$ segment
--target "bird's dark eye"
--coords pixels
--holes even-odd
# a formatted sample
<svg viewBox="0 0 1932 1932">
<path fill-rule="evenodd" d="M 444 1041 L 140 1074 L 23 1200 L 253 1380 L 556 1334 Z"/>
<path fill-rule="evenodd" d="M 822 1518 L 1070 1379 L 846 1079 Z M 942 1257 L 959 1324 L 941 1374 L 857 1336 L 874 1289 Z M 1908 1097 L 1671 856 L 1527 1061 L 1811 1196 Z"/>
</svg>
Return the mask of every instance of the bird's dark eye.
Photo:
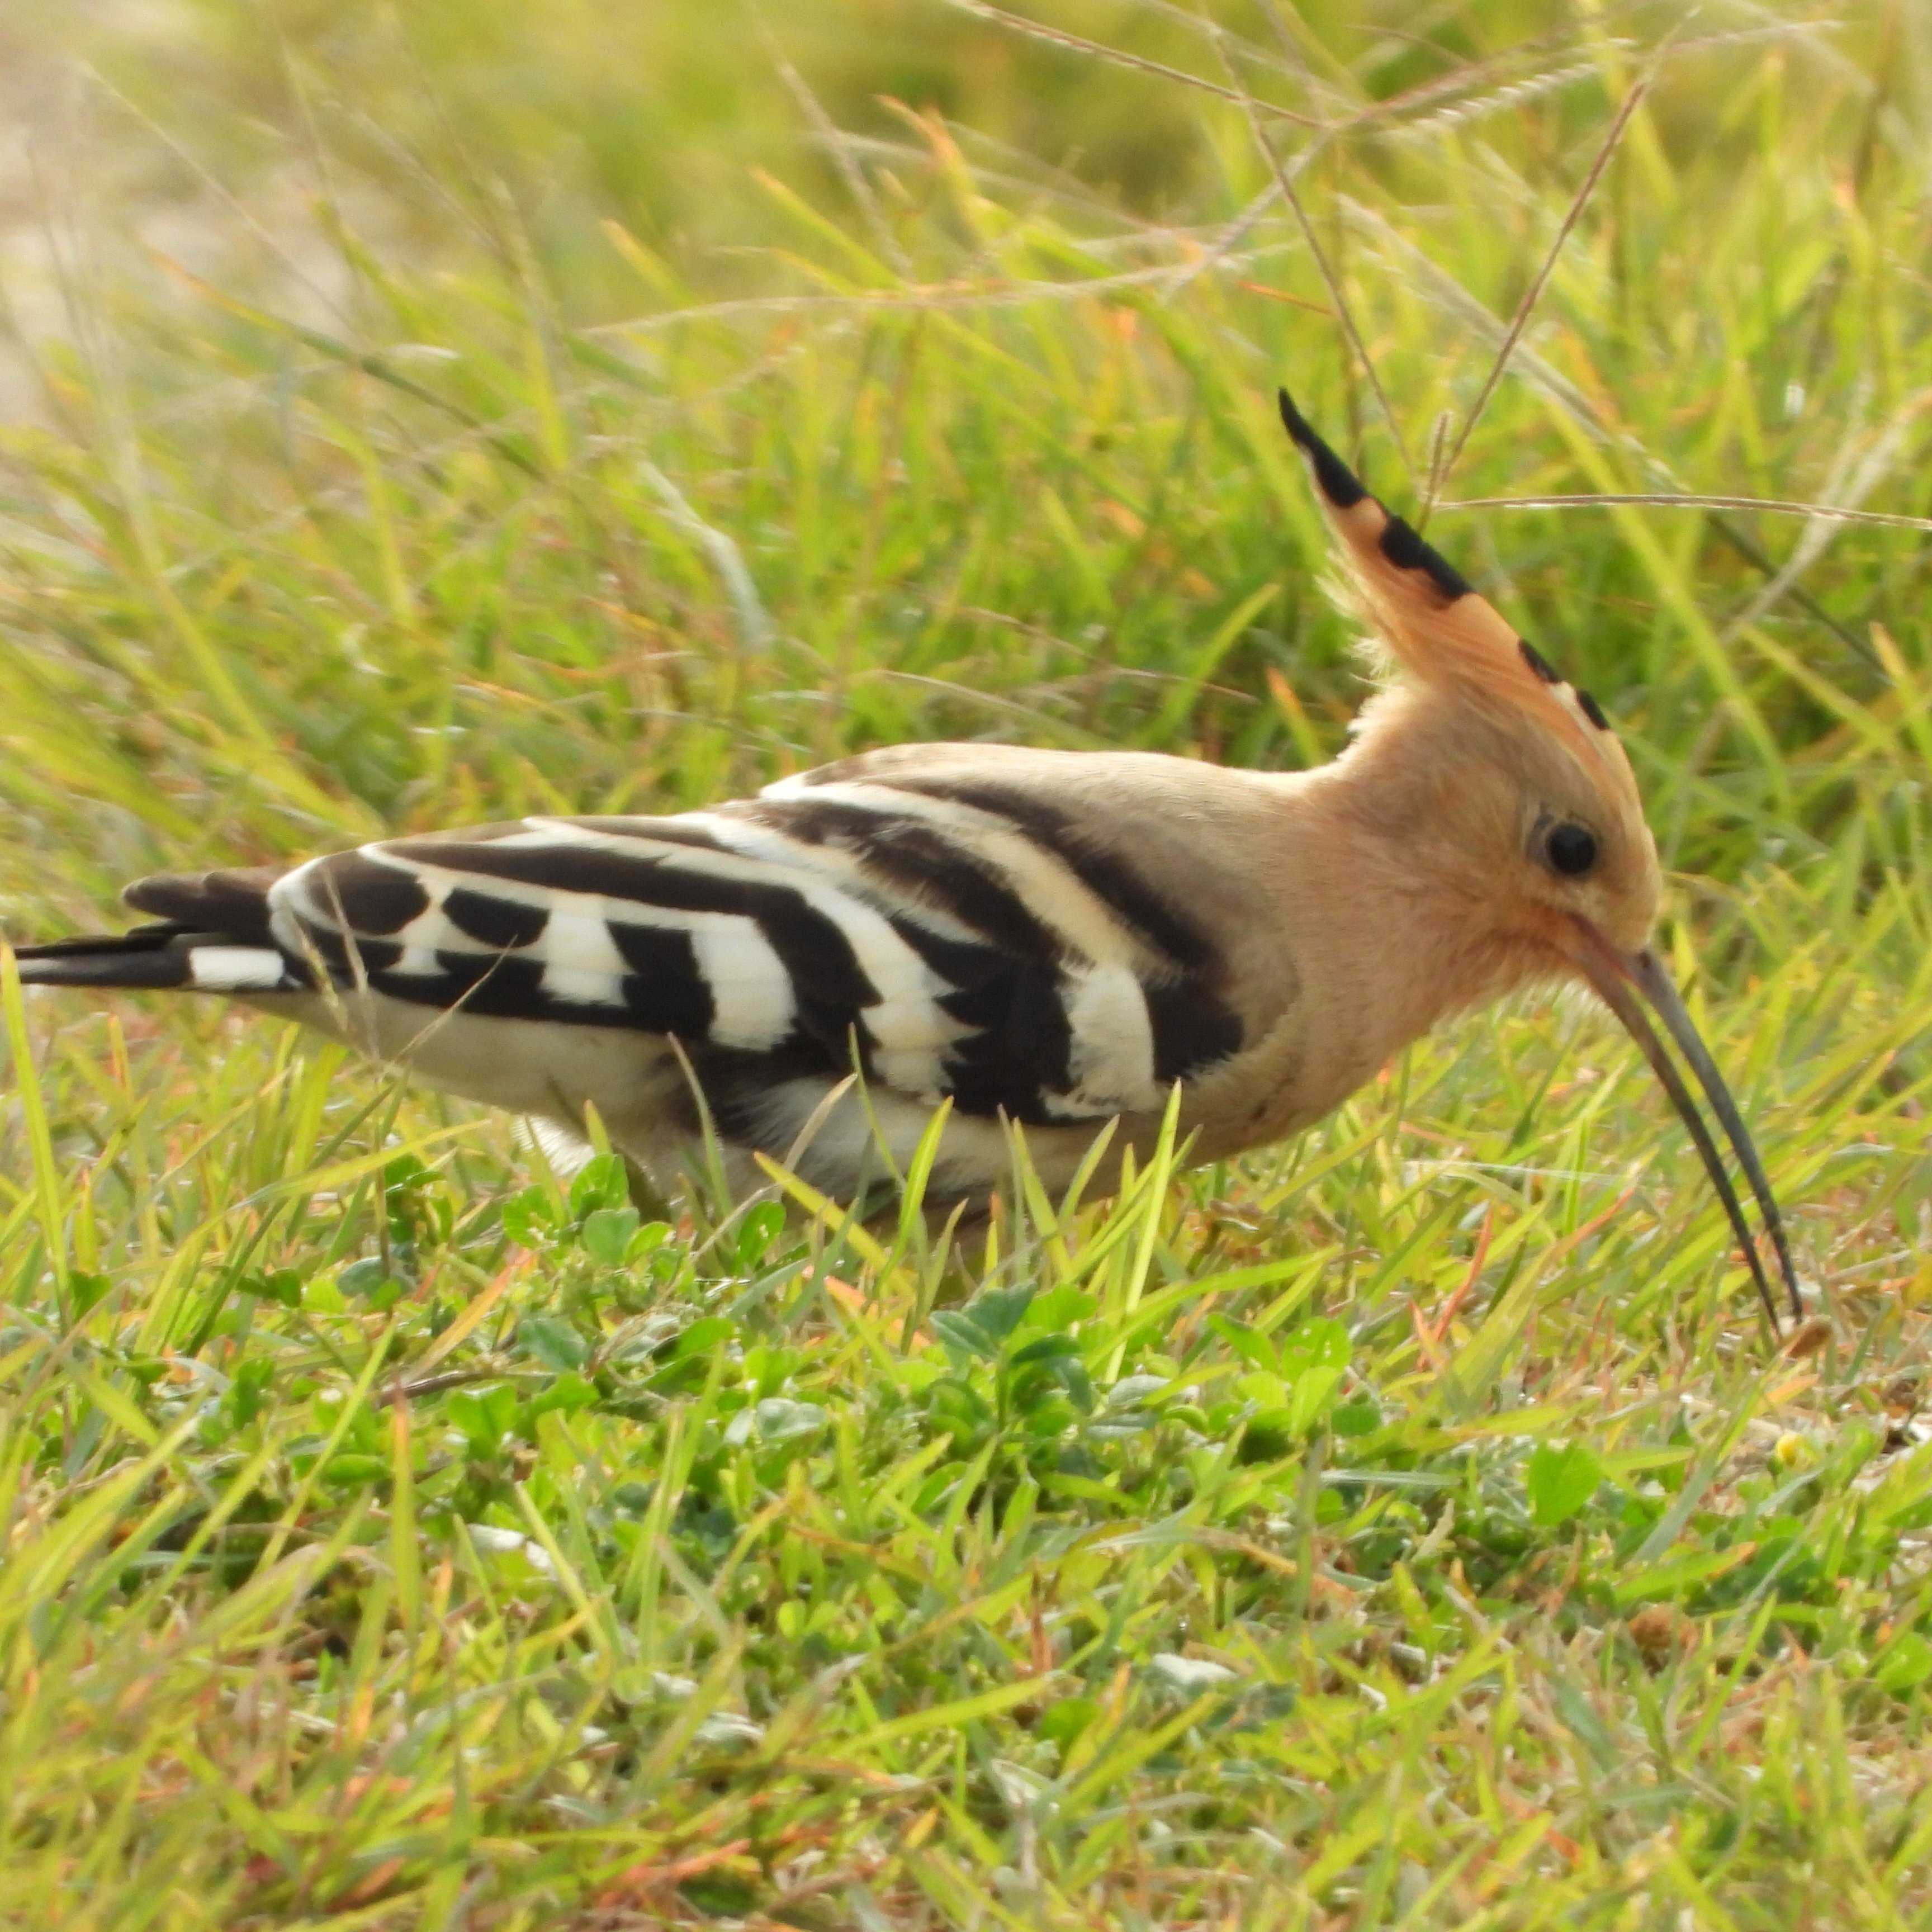
<svg viewBox="0 0 1932 1932">
<path fill-rule="evenodd" d="M 1595 835 L 1581 824 L 1569 822 L 1557 824 L 1547 836 L 1544 852 L 1552 869 L 1568 877 L 1576 878 L 1588 874 L 1597 862 L 1599 848 Z"/>
</svg>

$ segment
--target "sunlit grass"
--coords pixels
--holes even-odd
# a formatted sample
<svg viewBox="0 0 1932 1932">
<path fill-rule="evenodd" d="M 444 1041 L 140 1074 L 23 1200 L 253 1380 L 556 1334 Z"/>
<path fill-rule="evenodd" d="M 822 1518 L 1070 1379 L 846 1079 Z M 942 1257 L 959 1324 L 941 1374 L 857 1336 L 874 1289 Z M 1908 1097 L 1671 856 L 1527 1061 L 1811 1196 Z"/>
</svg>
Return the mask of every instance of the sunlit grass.
<svg viewBox="0 0 1932 1932">
<path fill-rule="evenodd" d="M 1459 512 L 1464 497 L 1660 489 L 1921 510 L 1928 356 L 1921 182 L 1932 132 L 1910 77 L 1932 55 L 1909 10 L 1844 28 L 1707 8 L 1675 42 L 1445 480 L 1430 532 L 1600 698 L 1628 743 L 1676 869 L 1665 941 L 1789 1209 L 1824 1325 L 1778 1356 L 1694 1160 L 1630 1048 L 1580 1002 L 1468 1019 L 1422 1045 L 1303 1142 L 1118 1200 L 1049 1200 L 1018 1154 L 1001 1213 L 952 1240 L 775 1184 L 772 1201 L 646 1222 L 603 1166 L 560 1181 L 508 1124 L 399 1090 L 272 1024 L 160 1002 L 28 995 L 1 979 L 13 1067 L 0 1150 L 0 1918 L 26 1926 L 1894 1927 L 1932 1909 L 1932 1450 L 1916 1420 L 1932 1294 L 1931 641 L 1922 532 L 1635 508 Z M 1216 93 L 1017 38 L 953 9 L 807 9 L 781 32 L 812 101 L 746 39 L 726 92 L 701 10 L 654 10 L 649 80 L 624 79 L 601 23 L 555 10 L 402 8 L 402 39 L 216 7 L 86 49 L 119 102 L 80 169 L 132 180 L 160 264 L 61 210 L 65 338 L 36 349 L 38 419 L 6 434 L 0 915 L 16 937 L 96 923 L 128 877 L 523 811 L 676 808 L 878 741 L 944 736 L 1139 746 L 1281 766 L 1330 754 L 1362 689 L 1273 386 L 1297 395 L 1400 506 L 1450 446 L 1624 95 L 1671 16 L 1454 7 L 1360 30 L 1361 13 L 1054 11 L 1059 25 L 1193 74 Z M 1277 204 L 1240 94 L 1287 158 L 1329 272 Z M 194 247 L 156 237 L 157 197 L 191 194 Z M 1384 423 L 1334 313 L 1336 286 L 1394 416 Z"/>
</svg>

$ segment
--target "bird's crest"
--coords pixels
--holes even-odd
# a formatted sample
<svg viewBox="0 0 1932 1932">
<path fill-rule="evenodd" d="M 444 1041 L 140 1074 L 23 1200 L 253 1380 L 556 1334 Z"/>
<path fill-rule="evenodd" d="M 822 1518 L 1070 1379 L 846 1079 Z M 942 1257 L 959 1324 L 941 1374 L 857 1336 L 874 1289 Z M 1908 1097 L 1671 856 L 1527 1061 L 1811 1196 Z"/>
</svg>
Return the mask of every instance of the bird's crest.
<svg viewBox="0 0 1932 1932">
<path fill-rule="evenodd" d="M 1423 685 L 1450 690 L 1480 704 L 1530 712 L 1558 732 L 1592 768 L 1628 766 L 1604 714 L 1589 694 L 1570 683 L 1403 518 L 1389 511 L 1317 434 L 1282 389 L 1279 400 L 1284 425 L 1306 459 L 1319 495 L 1340 538 L 1348 601 L 1403 673 Z"/>
</svg>

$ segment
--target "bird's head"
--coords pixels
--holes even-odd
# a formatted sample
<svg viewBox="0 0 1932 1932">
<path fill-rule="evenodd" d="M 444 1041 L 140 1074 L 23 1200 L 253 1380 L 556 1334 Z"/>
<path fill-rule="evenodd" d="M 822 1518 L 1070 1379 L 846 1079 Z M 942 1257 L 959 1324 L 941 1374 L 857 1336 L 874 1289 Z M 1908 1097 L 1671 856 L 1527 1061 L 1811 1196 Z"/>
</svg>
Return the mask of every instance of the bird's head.
<svg viewBox="0 0 1932 1932">
<path fill-rule="evenodd" d="M 1661 900 L 1661 873 L 1629 759 L 1595 700 L 1568 681 L 1406 523 L 1389 512 L 1315 433 L 1283 392 L 1282 421 L 1304 458 L 1340 543 L 1345 598 L 1385 655 L 1391 674 L 1360 716 L 1354 759 L 1375 781 L 1358 788 L 1436 902 L 1452 905 L 1459 938 L 1474 962 L 1472 982 L 1492 993 L 1540 980 L 1581 979 L 1593 986 L 1630 1033 L 1663 1082 L 1704 1160 L 1771 1311 L 1770 1287 L 1704 1117 L 1644 1010 L 1648 1001 L 1696 1076 L 1756 1197 L 1780 1258 L 1794 1311 L 1802 1312 L 1793 1268 L 1775 1204 L 1748 1131 L 1650 941 Z"/>
</svg>

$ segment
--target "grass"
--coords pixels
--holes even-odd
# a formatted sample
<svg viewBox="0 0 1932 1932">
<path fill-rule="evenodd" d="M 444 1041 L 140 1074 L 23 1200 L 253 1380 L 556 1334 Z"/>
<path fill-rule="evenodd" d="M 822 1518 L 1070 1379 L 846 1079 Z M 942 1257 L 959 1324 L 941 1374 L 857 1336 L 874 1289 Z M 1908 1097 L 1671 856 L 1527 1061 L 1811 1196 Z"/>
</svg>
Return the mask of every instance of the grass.
<svg viewBox="0 0 1932 1932">
<path fill-rule="evenodd" d="M 1664 940 L 1764 1149 L 1826 1322 L 1803 1355 L 1773 1355 L 1708 1190 L 1630 1048 L 1582 1004 L 1485 1015 L 1420 1046 L 1314 1135 L 1223 1169 L 1149 1171 L 1116 1202 L 1051 1202 L 1020 1175 L 1004 1214 L 963 1244 L 800 1193 L 642 1226 L 607 1163 L 561 1183 L 510 1129 L 208 1006 L 4 994 L 12 1073 L 0 1125 L 2 1922 L 62 1928 L 642 1927 L 1894 1928 L 1932 1912 L 1932 1435 L 1918 1422 L 1932 1290 L 1926 860 L 1932 675 L 1924 531 L 1662 507 L 1452 511 L 1458 498 L 1681 491 L 1919 510 L 1932 365 L 1922 205 L 1932 39 L 1913 9 L 1587 8 L 1530 4 L 1216 12 L 1060 5 L 1041 15 L 1156 72 L 934 4 L 807 8 L 725 37 L 710 9 L 250 9 L 212 0 L 194 12 L 10 25 L 32 58 L 90 75 L 38 164 L 43 218 L 9 231 L 22 418 L 0 437 L 2 914 L 19 937 L 94 924 L 124 878 L 533 809 L 676 808 L 869 742 L 944 735 L 1143 746 L 1273 766 L 1330 755 L 1360 692 L 1346 628 L 1318 593 L 1322 532 L 1270 411 L 1281 379 L 1399 503 L 1424 495 L 1634 85 L 1648 82 L 1433 511 L 1431 532 L 1618 721 L 1674 877 Z M 1296 174 L 1306 228 L 1282 210 L 1253 122 Z M 1349 356 L 1338 292 L 1390 409 Z"/>
</svg>

